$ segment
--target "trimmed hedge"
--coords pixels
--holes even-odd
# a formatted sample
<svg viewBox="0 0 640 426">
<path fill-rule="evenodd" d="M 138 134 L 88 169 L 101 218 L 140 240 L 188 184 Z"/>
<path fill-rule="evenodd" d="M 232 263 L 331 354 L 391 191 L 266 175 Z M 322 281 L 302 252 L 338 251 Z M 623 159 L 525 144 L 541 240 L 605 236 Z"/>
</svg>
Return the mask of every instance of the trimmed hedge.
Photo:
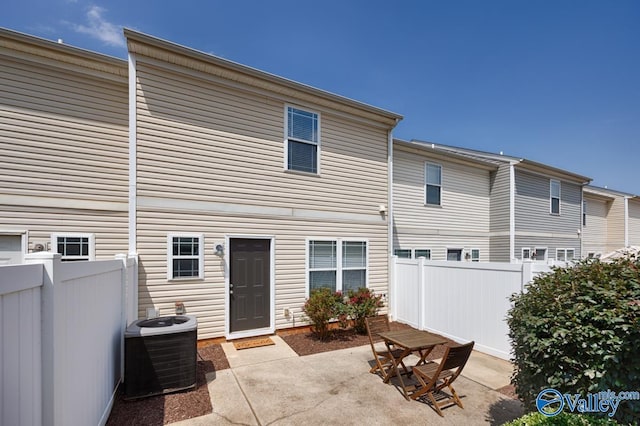
<svg viewBox="0 0 640 426">
<path fill-rule="evenodd" d="M 547 388 L 553 388 L 563 393 L 582 394 L 611 390 L 616 392 L 640 390 L 640 299 L 640 260 L 630 256 L 607 263 L 596 260 L 585 260 L 565 268 L 556 268 L 550 273 L 537 277 L 527 288 L 525 293 L 512 295 L 511 300 L 514 304 L 507 317 L 514 354 L 515 371 L 512 380 L 518 394 L 529 410 L 535 410 L 535 399 L 539 392 Z M 636 422 L 640 417 L 640 401 L 622 401 L 615 418 L 623 422 Z"/>
</svg>

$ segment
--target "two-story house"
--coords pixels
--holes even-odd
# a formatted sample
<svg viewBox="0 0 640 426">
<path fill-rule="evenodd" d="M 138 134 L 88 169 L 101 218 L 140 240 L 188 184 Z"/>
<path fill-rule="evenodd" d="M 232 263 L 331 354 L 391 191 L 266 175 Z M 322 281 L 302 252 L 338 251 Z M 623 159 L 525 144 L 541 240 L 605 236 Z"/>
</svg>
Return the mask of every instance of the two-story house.
<svg viewBox="0 0 640 426">
<path fill-rule="evenodd" d="M 491 240 L 491 178 L 499 166 L 486 160 L 439 149 L 439 145 L 394 139 L 393 200 L 394 255 L 405 258 L 424 258 L 432 260 L 448 260 L 489 261 Z"/>
<path fill-rule="evenodd" d="M 415 249 L 430 249 L 432 259 L 508 262 L 528 260 L 546 262 L 551 260 L 564 261 L 581 258 L 582 187 L 589 182 L 589 178 L 550 166 L 516 157 L 420 141 L 397 141 L 395 145 L 394 188 L 394 224 L 396 231 L 394 250 L 398 256 L 416 257 Z M 461 162 L 467 166 L 463 169 L 452 165 Z"/>
<path fill-rule="evenodd" d="M 390 234 L 388 215 L 392 130 L 400 119 L 399 115 L 130 30 L 125 30 L 129 51 L 130 177 L 130 251 L 139 253 L 140 271 L 139 302 L 142 316 L 152 306 L 172 313 L 175 302 L 183 302 L 188 312 L 198 316 L 200 338 L 223 336 L 238 337 L 269 333 L 301 323 L 301 308 L 311 289 L 322 286 L 343 292 L 365 286 L 381 294 L 387 293 Z"/>
<path fill-rule="evenodd" d="M 0 264 L 20 263 L 27 252 L 47 250 L 61 253 L 64 260 L 112 259 L 116 253 L 126 253 L 128 245 L 128 82 L 126 61 L 7 30 L 0 29 L 0 163 Z"/>
<path fill-rule="evenodd" d="M 589 185 L 584 188 L 583 197 L 583 217 L 582 230 L 583 252 L 585 257 L 599 257 L 608 253 L 630 246 L 640 246 L 640 197 L 627 193 Z"/>
</svg>

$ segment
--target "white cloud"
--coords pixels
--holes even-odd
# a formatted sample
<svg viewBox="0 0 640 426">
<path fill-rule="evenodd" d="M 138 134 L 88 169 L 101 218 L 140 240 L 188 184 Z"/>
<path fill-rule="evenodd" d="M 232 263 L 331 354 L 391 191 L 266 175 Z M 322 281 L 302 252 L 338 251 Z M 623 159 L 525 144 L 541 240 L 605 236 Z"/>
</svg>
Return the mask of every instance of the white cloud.
<svg viewBox="0 0 640 426">
<path fill-rule="evenodd" d="M 73 28 L 76 32 L 82 33 L 98 39 L 109 45 L 119 47 L 127 47 L 122 32 L 122 27 L 106 21 L 103 15 L 107 10 L 98 6 L 92 6 L 87 13 L 87 25 L 77 24 L 72 24 Z"/>
</svg>

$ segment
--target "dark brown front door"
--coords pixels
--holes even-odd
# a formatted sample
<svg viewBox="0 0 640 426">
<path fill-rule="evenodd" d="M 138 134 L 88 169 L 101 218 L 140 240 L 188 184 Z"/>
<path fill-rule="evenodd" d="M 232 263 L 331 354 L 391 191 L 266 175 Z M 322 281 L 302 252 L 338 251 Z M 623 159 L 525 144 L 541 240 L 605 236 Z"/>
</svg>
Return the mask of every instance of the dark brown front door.
<svg viewBox="0 0 640 426">
<path fill-rule="evenodd" d="M 270 327 L 270 259 L 271 241 L 267 239 L 230 239 L 230 279 L 229 283 L 230 301 L 230 332 L 237 332 L 260 328 Z"/>
</svg>

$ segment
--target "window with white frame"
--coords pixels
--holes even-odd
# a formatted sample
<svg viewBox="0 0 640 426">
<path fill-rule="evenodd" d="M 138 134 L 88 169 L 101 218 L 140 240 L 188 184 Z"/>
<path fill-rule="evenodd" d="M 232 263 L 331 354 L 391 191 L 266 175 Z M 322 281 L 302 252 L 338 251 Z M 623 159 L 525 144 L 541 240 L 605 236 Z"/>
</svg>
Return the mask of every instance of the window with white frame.
<svg viewBox="0 0 640 426">
<path fill-rule="evenodd" d="M 584 201 L 583 199 L 582 206 L 582 225 L 585 226 L 587 225 L 587 201 Z"/>
<path fill-rule="evenodd" d="M 196 235 L 192 234 L 170 234 L 167 239 L 168 262 L 167 275 L 168 280 L 181 279 L 204 279 L 204 236 L 201 234 Z"/>
<path fill-rule="evenodd" d="M 319 167 L 319 148 L 320 144 L 319 129 L 319 117 L 317 113 L 307 111 L 289 106 L 287 107 L 286 122 L 286 157 L 287 170 L 297 171 L 317 174 Z"/>
<path fill-rule="evenodd" d="M 471 249 L 471 261 L 474 262 L 479 262 L 480 258 L 480 250 L 478 249 Z"/>
<path fill-rule="evenodd" d="M 561 188 L 560 181 L 554 180 L 550 180 L 550 213 L 560 215 L 560 208 Z"/>
<path fill-rule="evenodd" d="M 87 261 L 95 259 L 95 239 L 93 234 L 54 234 L 52 237 L 52 245 L 54 246 L 57 253 L 61 254 L 61 261 Z"/>
<path fill-rule="evenodd" d="M 340 291 L 345 293 L 350 290 L 367 287 L 368 263 L 367 242 L 359 240 L 325 240 L 316 239 L 308 241 L 308 285 L 309 291 L 317 288 L 326 287 L 334 291 Z"/>
<path fill-rule="evenodd" d="M 522 248 L 522 259 L 525 260 L 532 259 L 532 253 L 530 248 Z"/>
<path fill-rule="evenodd" d="M 542 262 L 547 260 L 547 248 L 540 247 L 536 247 L 533 252 L 532 255 L 532 259 L 536 261 Z"/>
<path fill-rule="evenodd" d="M 404 258 L 411 259 L 412 257 L 412 250 L 410 249 L 394 249 L 394 255 L 398 257 L 399 258 Z"/>
<path fill-rule="evenodd" d="M 431 250 L 429 249 L 415 249 L 415 256 L 413 256 L 417 259 L 421 257 L 423 257 L 427 260 L 430 260 L 431 258 Z"/>
<path fill-rule="evenodd" d="M 442 180 L 442 166 L 437 164 L 429 163 L 425 163 L 425 203 L 428 205 L 434 205 L 441 206 Z"/>
<path fill-rule="evenodd" d="M 447 261 L 461 261 L 462 259 L 462 249 L 447 249 Z"/>
<path fill-rule="evenodd" d="M 566 248 L 559 248 L 557 249 L 556 250 L 556 260 L 559 261 L 566 261 L 568 262 L 574 260 L 575 255 L 575 251 L 574 249 Z"/>
</svg>

